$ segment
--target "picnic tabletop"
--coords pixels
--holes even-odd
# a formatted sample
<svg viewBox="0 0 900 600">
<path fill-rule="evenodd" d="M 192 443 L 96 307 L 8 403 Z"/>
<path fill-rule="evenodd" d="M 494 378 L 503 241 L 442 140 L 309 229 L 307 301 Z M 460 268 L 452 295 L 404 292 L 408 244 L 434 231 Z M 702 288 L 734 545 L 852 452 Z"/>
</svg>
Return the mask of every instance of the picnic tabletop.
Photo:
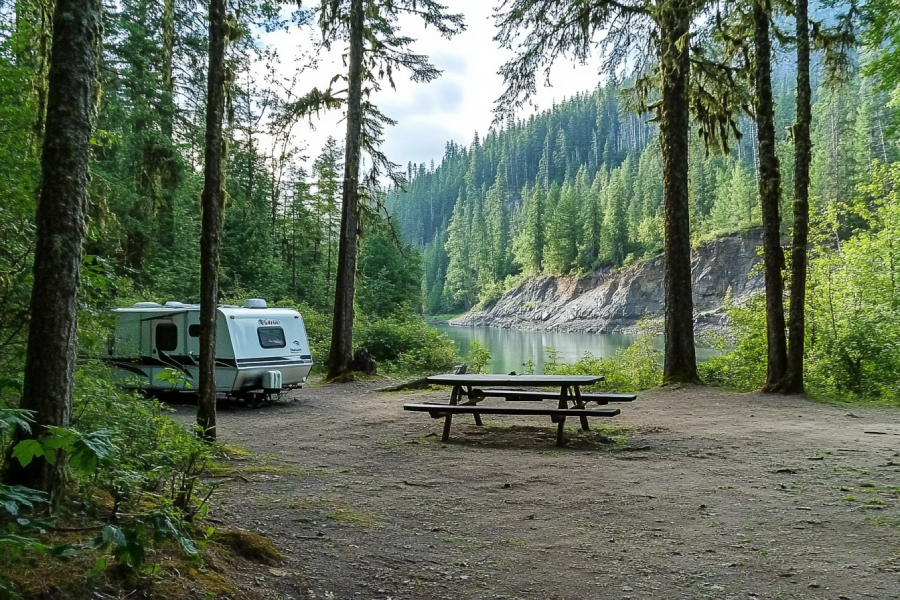
<svg viewBox="0 0 900 600">
<path fill-rule="evenodd" d="M 427 382 L 432 384 L 462 386 L 501 385 L 518 387 L 531 386 L 573 386 L 590 385 L 603 380 L 603 376 L 538 375 L 512 375 L 490 374 L 443 374 L 426 377 Z"/>
</svg>

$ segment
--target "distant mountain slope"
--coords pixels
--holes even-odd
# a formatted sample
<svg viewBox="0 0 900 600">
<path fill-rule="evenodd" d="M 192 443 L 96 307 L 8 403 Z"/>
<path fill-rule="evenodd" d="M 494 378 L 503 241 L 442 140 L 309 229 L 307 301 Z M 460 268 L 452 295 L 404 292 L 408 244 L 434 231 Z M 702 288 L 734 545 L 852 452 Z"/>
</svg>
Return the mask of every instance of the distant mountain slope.
<svg viewBox="0 0 900 600">
<path fill-rule="evenodd" d="M 660 257 L 617 270 L 607 268 L 599 269 L 585 278 L 563 277 L 543 277 L 530 280 L 504 294 L 496 304 L 485 310 L 474 310 L 459 318 L 452 320 L 451 324 L 548 331 L 609 333 L 616 332 L 634 332 L 637 321 L 645 315 L 662 317 L 664 305 L 663 283 L 664 259 Z M 722 329 L 726 324 L 723 303 L 728 289 L 736 301 L 764 291 L 764 281 L 761 274 L 750 274 L 760 259 L 755 250 L 762 243 L 759 229 L 744 235 L 727 236 L 693 251 L 692 272 L 696 329 L 700 331 Z"/>
<path fill-rule="evenodd" d="M 511 285 L 510 277 L 578 277 L 658 256 L 663 244 L 663 194 L 656 126 L 643 117 L 626 112 L 620 101 L 622 86 L 614 83 L 577 96 L 475 139 L 469 149 L 449 141 L 440 164 L 407 165 L 408 189 L 390 193 L 386 204 L 405 240 L 424 249 L 426 311 L 434 315 L 494 304 Z M 814 104 L 812 184 L 810 194 L 820 206 L 840 210 L 856 196 L 859 183 L 867 181 L 871 160 L 893 160 L 894 148 L 884 143 L 884 129 L 894 109 L 885 108 L 887 98 L 872 92 L 872 83 L 855 72 L 853 79 L 838 90 L 818 89 Z M 761 225 L 757 189 L 756 129 L 752 120 L 740 118 L 741 139 L 733 140 L 729 155 L 709 155 L 698 139 L 689 148 L 691 229 L 695 239 L 709 239 L 751 230 Z M 775 83 L 778 154 L 782 165 L 782 215 L 785 233 L 790 228 L 793 151 L 788 129 L 794 122 L 793 69 L 790 59 L 781 62 Z"/>
</svg>

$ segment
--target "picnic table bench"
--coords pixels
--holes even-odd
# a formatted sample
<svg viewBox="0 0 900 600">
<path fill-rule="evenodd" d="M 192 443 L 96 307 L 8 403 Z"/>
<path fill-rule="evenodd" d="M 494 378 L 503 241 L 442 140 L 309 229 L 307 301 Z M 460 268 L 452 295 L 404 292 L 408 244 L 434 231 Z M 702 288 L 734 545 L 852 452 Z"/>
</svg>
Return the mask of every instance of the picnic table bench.
<svg viewBox="0 0 900 600">
<path fill-rule="evenodd" d="M 516 390 L 486 389 L 482 390 L 474 389 L 472 395 L 481 395 L 485 397 L 501 397 L 509 401 L 542 401 L 546 399 L 553 399 L 558 398 L 559 394 L 554 392 L 538 390 Z M 612 402 L 630 402 L 635 400 L 637 396 L 633 394 L 599 393 L 581 393 L 580 397 L 583 403 L 594 402 L 601 406 Z"/>
<path fill-rule="evenodd" d="M 603 376 L 519 375 L 493 375 L 450 374 L 427 377 L 426 381 L 431 384 L 452 386 L 449 404 L 433 403 L 405 404 L 404 410 L 428 412 L 432 418 L 445 418 L 442 441 L 448 441 L 453 414 L 472 414 L 478 427 L 482 425 L 481 414 L 538 415 L 548 415 L 557 426 L 557 447 L 565 444 L 564 429 L 566 417 L 579 417 L 582 429 L 589 432 L 588 417 L 612 417 L 621 413 L 617 408 L 603 408 L 587 409 L 584 404 L 591 400 L 603 405 L 609 402 L 626 402 L 634 400 L 634 395 L 618 394 L 582 394 L 579 389 L 583 385 L 590 385 L 603 380 Z M 539 401 L 547 399 L 558 399 L 557 408 L 523 408 L 504 406 L 483 406 L 478 403 L 488 397 L 501 397 L 509 401 Z M 558 393 L 544 391 L 495 388 L 482 389 L 482 386 L 537 387 L 559 387 Z"/>
</svg>

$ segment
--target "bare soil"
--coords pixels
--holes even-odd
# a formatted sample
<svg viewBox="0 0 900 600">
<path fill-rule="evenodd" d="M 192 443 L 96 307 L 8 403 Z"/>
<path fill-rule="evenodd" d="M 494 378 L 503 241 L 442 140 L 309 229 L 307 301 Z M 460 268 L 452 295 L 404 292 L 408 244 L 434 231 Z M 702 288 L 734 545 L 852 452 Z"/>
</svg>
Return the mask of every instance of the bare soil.
<svg viewBox="0 0 900 600">
<path fill-rule="evenodd" d="M 384 382 L 312 386 L 258 410 L 220 406 L 218 439 L 252 451 L 251 459 L 235 462 L 231 479 L 222 486 L 212 517 L 218 528 L 256 531 L 270 538 L 285 557 L 283 564 L 241 574 L 247 589 L 268 597 L 364 599 L 605 599 L 682 598 L 745 599 L 792 598 L 815 599 L 900 598 L 900 410 L 833 406 L 794 397 L 733 393 L 701 387 L 644 392 L 615 419 L 591 420 L 598 432 L 570 431 L 571 444 L 562 450 L 555 447 L 555 428 L 547 418 L 488 417 L 484 428 L 475 427 L 470 416 L 455 416 L 450 443 L 440 443 L 441 420 L 401 410 L 405 402 L 446 401 L 450 390 L 403 393 L 374 392 Z M 178 407 L 179 418 L 191 419 L 193 407 Z"/>
</svg>

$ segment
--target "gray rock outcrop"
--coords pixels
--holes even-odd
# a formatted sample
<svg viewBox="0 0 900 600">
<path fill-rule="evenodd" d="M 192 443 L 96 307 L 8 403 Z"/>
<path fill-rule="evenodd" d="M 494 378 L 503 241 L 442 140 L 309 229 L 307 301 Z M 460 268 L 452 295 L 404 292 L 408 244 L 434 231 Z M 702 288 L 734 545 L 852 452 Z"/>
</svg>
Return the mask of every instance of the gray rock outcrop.
<svg viewBox="0 0 900 600">
<path fill-rule="evenodd" d="M 582 279 L 567 277 L 544 277 L 530 280 L 508 292 L 492 307 L 486 310 L 473 311 L 450 321 L 450 325 L 464 325 L 546 331 L 610 333 L 617 332 L 634 332 L 637 321 L 645 315 L 662 317 L 664 306 L 664 259 L 660 257 L 619 269 L 599 269 Z M 734 301 L 765 291 L 763 274 L 752 270 L 762 260 L 756 249 L 762 244 L 760 229 L 743 235 L 734 235 L 714 241 L 692 252 L 692 281 L 696 331 L 700 332 L 726 329 L 727 321 L 723 308 L 726 291 L 731 288 Z"/>
</svg>

